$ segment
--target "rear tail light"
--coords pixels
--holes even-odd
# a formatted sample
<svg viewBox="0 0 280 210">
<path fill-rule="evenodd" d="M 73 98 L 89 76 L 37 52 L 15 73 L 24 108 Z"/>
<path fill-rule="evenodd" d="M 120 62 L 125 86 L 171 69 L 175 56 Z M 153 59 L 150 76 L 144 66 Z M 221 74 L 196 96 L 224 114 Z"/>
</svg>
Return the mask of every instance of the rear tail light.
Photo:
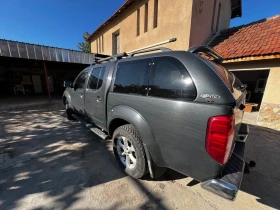
<svg viewBox="0 0 280 210">
<path fill-rule="evenodd" d="M 208 122 L 208 126 L 206 140 L 206 150 L 212 158 L 216 161 L 221 164 L 225 164 L 227 161 L 231 152 L 232 146 L 233 145 L 234 131 L 235 124 L 234 120 L 234 116 L 230 115 L 232 116 L 219 116 L 211 117 Z"/>
</svg>

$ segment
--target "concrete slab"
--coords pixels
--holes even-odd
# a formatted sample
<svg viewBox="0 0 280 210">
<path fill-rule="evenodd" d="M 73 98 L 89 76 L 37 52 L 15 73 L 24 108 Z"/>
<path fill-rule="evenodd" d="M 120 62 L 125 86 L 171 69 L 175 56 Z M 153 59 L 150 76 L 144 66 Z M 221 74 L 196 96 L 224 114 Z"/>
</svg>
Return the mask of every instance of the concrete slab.
<svg viewBox="0 0 280 210">
<path fill-rule="evenodd" d="M 280 208 L 279 196 L 280 192 L 279 167 L 280 163 L 279 159 L 280 155 L 279 150 L 280 144 L 279 140 L 280 134 L 274 131 L 253 126 L 250 126 L 251 134 L 248 140 L 246 155 L 246 160 L 254 159 L 257 163 L 257 167 L 250 174 L 244 176 L 242 187 L 235 202 L 226 200 L 201 188 L 200 184 L 192 185 L 192 179 L 170 170 L 162 177 L 156 180 L 152 180 L 147 177 L 142 180 L 135 180 L 126 175 L 119 167 L 112 153 L 110 140 L 103 140 L 79 123 L 66 120 L 61 103 L 53 103 L 40 106 L 36 106 L 15 110 L 1 111 L 0 120 L 0 209 L 117 209 L 257 209 Z M 3 152 L 8 148 L 12 149 L 12 153 Z"/>
</svg>

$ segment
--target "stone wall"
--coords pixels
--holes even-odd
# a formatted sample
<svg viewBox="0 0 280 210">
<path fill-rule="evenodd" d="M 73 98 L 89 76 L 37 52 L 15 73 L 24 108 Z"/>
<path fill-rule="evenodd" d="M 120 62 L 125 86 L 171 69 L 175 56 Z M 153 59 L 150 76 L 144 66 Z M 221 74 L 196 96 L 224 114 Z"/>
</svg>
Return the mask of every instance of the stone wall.
<svg viewBox="0 0 280 210">
<path fill-rule="evenodd" d="M 259 114 L 257 121 L 257 125 L 258 125 L 274 129 L 280 131 L 280 104 L 276 104 L 268 103 L 263 102 L 260 109 Z"/>
<path fill-rule="evenodd" d="M 257 124 L 258 125 L 274 129 L 280 131 L 280 82 L 279 84 L 280 78 L 280 67 L 274 67 L 276 68 L 271 68 L 270 71 L 265 90 L 263 98 L 263 102 L 262 102 L 258 117 Z"/>
</svg>

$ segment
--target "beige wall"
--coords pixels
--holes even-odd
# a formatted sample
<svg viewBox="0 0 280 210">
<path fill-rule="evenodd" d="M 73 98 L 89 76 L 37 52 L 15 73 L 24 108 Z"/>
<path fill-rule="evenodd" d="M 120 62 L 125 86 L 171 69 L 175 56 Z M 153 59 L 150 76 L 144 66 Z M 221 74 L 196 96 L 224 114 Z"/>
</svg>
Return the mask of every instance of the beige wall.
<svg viewBox="0 0 280 210">
<path fill-rule="evenodd" d="M 278 104 L 280 105 L 280 67 L 277 68 L 271 68 L 270 71 L 266 87 L 263 98 L 263 102 L 267 103 Z M 278 65 L 280 66 L 280 64 Z"/>
<path fill-rule="evenodd" d="M 217 24 L 218 23 L 218 30 L 229 28 L 231 17 L 231 0 L 216 0 L 216 5 L 214 0 L 194 0 L 192 11 L 192 21 L 191 26 L 190 43 L 190 47 L 192 46 L 204 44 L 212 35 L 216 32 Z M 221 3 L 221 7 L 220 11 L 219 22 L 218 17 L 219 3 Z M 213 25 L 211 24 L 213 20 Z M 214 17 L 213 19 L 213 15 L 215 15 Z"/>
<path fill-rule="evenodd" d="M 103 35 L 104 39 L 104 51 L 99 51 L 99 53 L 111 55 L 112 53 L 112 35 L 115 31 L 120 30 L 120 52 L 126 52 L 172 38 L 176 37 L 178 41 L 162 47 L 168 47 L 174 50 L 186 50 L 189 46 L 190 24 L 191 20 L 192 0 L 180 0 L 172 1 L 172 5 L 170 0 L 159 0 L 158 11 L 158 27 L 153 29 L 154 11 L 154 0 L 149 0 L 148 3 L 149 10 L 148 15 L 148 31 L 144 34 L 144 19 L 145 3 L 148 1 L 139 1 L 131 6 L 131 8 L 125 12 L 94 37 L 91 40 L 92 53 L 97 53 L 96 40 Z M 136 10 L 140 7 L 140 35 L 136 37 L 137 14 Z"/>
<path fill-rule="evenodd" d="M 258 125 L 274 129 L 280 131 L 280 67 L 276 68 L 271 68 L 270 71 L 265 90 L 262 102 L 257 121 L 257 125 Z"/>
<path fill-rule="evenodd" d="M 230 27 L 231 15 L 231 0 L 220 0 L 221 5 L 221 9 L 219 23 L 218 30 L 220 30 L 225 29 Z M 218 11 L 218 3 L 219 1 L 217 0 L 217 6 L 216 11 Z M 216 17 L 218 14 L 218 12 L 216 12 Z"/>
</svg>

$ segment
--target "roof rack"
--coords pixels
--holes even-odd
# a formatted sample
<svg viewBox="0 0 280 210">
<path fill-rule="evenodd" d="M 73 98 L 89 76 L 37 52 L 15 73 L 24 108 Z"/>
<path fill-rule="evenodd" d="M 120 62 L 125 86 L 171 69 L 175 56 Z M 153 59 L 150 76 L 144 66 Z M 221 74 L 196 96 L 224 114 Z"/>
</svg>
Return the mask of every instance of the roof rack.
<svg viewBox="0 0 280 210">
<path fill-rule="evenodd" d="M 148 52 L 157 51 L 161 50 L 163 52 L 171 51 L 171 49 L 167 48 L 165 48 L 161 47 L 163 48 L 157 48 L 142 50 L 133 52 L 128 55 L 128 57 L 133 57 L 134 55 Z"/>
<path fill-rule="evenodd" d="M 124 57 L 125 57 L 129 56 L 124 52 L 122 53 L 118 54 L 105 58 L 101 59 L 97 59 L 96 58 L 95 63 L 100 63 L 111 60 L 118 60 Z"/>
<path fill-rule="evenodd" d="M 126 53 L 126 52 L 121 53 L 105 58 L 101 59 L 97 59 L 96 57 L 94 64 L 92 65 L 97 64 L 107 61 L 114 61 L 122 59 L 124 57 L 133 57 L 134 55 L 143 53 L 148 52 L 156 51 L 161 50 L 162 52 L 171 51 L 171 49 L 162 47 L 163 48 L 152 48 L 154 47 L 165 44 L 177 41 L 177 39 L 175 38 L 174 38 L 161 42 L 151 45 L 147 46 L 146 47 L 131 51 Z M 153 49 L 150 49 L 151 48 Z"/>
<path fill-rule="evenodd" d="M 222 63 L 224 59 L 218 52 L 207 46 L 202 45 L 200 46 L 191 47 L 188 51 L 188 52 L 195 53 L 200 54 L 198 53 L 203 53 L 207 55 L 208 56 L 213 58 L 215 62 Z"/>
</svg>

